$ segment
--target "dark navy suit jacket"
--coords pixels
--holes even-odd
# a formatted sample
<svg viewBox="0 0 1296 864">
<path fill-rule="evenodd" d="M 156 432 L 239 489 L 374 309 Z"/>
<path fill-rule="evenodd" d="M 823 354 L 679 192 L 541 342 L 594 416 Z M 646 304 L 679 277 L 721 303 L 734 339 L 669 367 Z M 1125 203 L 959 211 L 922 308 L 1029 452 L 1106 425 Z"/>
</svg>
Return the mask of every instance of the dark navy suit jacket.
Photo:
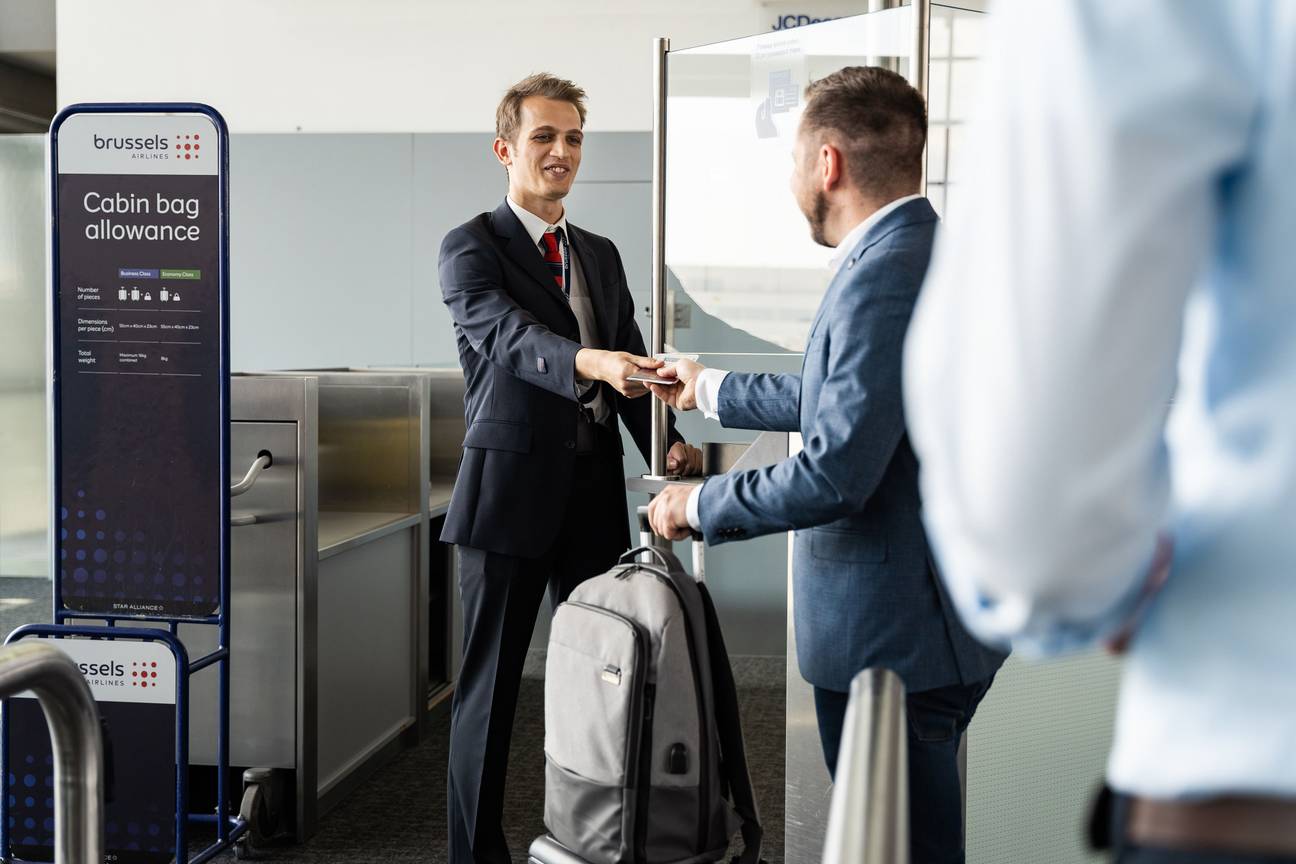
<svg viewBox="0 0 1296 864">
<path fill-rule="evenodd" d="M 574 358 L 581 345 L 577 320 L 536 246 L 505 201 L 491 213 L 484 213 L 446 234 L 439 254 L 439 277 L 444 300 L 454 322 L 458 351 L 466 382 L 464 452 L 441 538 L 446 542 L 519 557 L 537 558 L 551 546 L 565 513 L 575 463 L 576 427 L 580 410 L 574 373 Z M 601 347 L 644 355 L 646 348 L 634 318 L 635 310 L 620 257 L 612 241 L 568 223 L 569 236 L 594 308 Z M 650 450 L 651 396 L 628 400 L 606 384 L 598 383 L 646 457 Z M 625 507 L 623 496 L 605 506 Z M 679 440 L 671 417 L 671 443 Z"/>
<path fill-rule="evenodd" d="M 793 605 L 798 658 L 802 675 L 815 686 L 846 692 L 854 675 L 869 666 L 884 666 L 898 673 L 910 692 L 983 680 L 996 670 L 1005 656 L 978 644 L 963 628 L 933 568 L 921 519 L 916 460 L 906 435 L 901 392 L 902 343 L 929 260 L 937 218 L 926 198 L 902 204 L 871 227 L 851 252 L 827 290 L 809 335 L 801 374 L 728 374 L 718 393 L 718 413 L 724 426 L 801 433 L 803 451 L 773 466 L 709 479 L 700 493 L 699 514 L 707 542 L 717 543 L 781 531 L 794 530 Z"/>
</svg>

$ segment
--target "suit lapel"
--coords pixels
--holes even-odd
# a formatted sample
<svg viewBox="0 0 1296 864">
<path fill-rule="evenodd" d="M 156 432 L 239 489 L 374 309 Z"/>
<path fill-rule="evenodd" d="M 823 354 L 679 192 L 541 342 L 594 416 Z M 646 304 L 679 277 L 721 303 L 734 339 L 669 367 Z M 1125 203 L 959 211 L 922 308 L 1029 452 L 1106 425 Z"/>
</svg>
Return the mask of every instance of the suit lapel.
<svg viewBox="0 0 1296 864">
<path fill-rule="evenodd" d="M 609 296 L 609 292 L 604 283 L 594 247 L 583 230 L 568 222 L 568 232 L 590 301 L 596 321 L 598 331 L 605 348 L 614 345 L 614 334 L 611 328 L 610 312 L 616 299 Z"/>
<path fill-rule="evenodd" d="M 565 308 L 570 308 L 567 299 L 554 281 L 554 277 L 545 264 L 537 245 L 532 245 L 530 237 L 505 200 L 492 214 L 492 224 L 497 235 L 506 239 L 505 252 L 510 258 L 532 277 L 555 299 Z"/>
</svg>

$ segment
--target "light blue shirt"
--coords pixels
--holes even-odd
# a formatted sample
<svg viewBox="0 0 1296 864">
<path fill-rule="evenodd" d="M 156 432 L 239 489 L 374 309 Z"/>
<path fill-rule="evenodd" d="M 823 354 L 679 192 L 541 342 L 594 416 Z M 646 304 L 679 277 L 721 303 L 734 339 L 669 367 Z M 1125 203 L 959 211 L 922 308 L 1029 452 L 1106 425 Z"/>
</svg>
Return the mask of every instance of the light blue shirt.
<svg viewBox="0 0 1296 864">
<path fill-rule="evenodd" d="M 1156 798 L 1247 793 L 1296 797 L 1296 141 L 1296 3 L 1279 0 L 1051 0 L 996 3 L 967 164 L 976 168 L 955 196 L 906 344 L 906 415 L 921 464 L 925 517 L 951 593 L 972 630 L 1025 653 L 1050 654 L 1092 644 L 1116 632 L 1134 608 L 1160 530 L 1174 537 L 1175 554 L 1168 581 L 1149 609 L 1127 655 L 1108 776 L 1119 790 Z"/>
</svg>

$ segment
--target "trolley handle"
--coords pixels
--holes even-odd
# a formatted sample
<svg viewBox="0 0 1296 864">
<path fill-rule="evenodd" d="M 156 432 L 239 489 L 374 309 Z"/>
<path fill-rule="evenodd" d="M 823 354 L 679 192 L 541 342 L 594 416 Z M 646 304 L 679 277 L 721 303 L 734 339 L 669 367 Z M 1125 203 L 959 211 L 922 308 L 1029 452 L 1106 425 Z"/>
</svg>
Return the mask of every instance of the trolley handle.
<svg viewBox="0 0 1296 864">
<path fill-rule="evenodd" d="M 665 563 L 659 548 L 655 545 L 652 531 L 648 519 L 648 507 L 644 505 L 636 506 L 636 513 L 639 525 L 641 546 L 628 551 L 620 558 L 619 562 L 631 561 L 637 554 L 653 555 Z M 703 536 L 695 531 L 691 531 L 693 575 L 696 582 L 705 582 L 705 560 Z"/>
<path fill-rule="evenodd" d="M 258 454 L 241 481 L 230 486 L 230 497 L 236 497 L 245 493 L 251 489 L 262 471 L 270 467 L 273 463 L 273 458 L 271 452 L 263 449 Z"/>
</svg>

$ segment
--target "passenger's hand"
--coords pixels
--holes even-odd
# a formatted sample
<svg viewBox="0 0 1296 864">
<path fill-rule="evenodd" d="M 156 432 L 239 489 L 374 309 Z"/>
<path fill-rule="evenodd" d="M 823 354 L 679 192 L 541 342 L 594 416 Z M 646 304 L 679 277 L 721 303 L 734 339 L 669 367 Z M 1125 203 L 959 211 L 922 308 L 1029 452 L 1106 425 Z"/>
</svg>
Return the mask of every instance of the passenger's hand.
<svg viewBox="0 0 1296 864">
<path fill-rule="evenodd" d="M 575 370 L 578 378 L 589 381 L 605 381 L 627 398 L 637 398 L 647 394 L 647 389 L 642 383 L 627 380 L 628 376 L 649 373 L 664 366 L 664 361 L 625 352 L 583 348 L 575 355 Z"/>
<path fill-rule="evenodd" d="M 687 476 L 701 474 L 703 465 L 702 451 L 681 441 L 674 444 L 668 452 L 666 463 L 667 473 Z"/>
<path fill-rule="evenodd" d="M 649 522 L 655 534 L 670 540 L 685 539 L 691 535 L 691 528 L 687 520 L 687 502 L 693 486 L 672 483 L 650 501 L 648 513 Z"/>
<path fill-rule="evenodd" d="M 648 385 L 654 396 L 672 407 L 682 411 L 692 410 L 696 408 L 696 394 L 697 378 L 705 367 L 684 357 L 657 370 L 658 376 L 663 378 L 663 385 Z"/>
<path fill-rule="evenodd" d="M 1105 643 L 1106 650 L 1112 655 L 1121 655 L 1127 650 L 1153 601 L 1167 581 L 1173 557 L 1173 543 L 1170 537 L 1159 533 L 1153 559 L 1149 566 L 1142 593 L 1131 616 L 1117 633 Z"/>
</svg>

